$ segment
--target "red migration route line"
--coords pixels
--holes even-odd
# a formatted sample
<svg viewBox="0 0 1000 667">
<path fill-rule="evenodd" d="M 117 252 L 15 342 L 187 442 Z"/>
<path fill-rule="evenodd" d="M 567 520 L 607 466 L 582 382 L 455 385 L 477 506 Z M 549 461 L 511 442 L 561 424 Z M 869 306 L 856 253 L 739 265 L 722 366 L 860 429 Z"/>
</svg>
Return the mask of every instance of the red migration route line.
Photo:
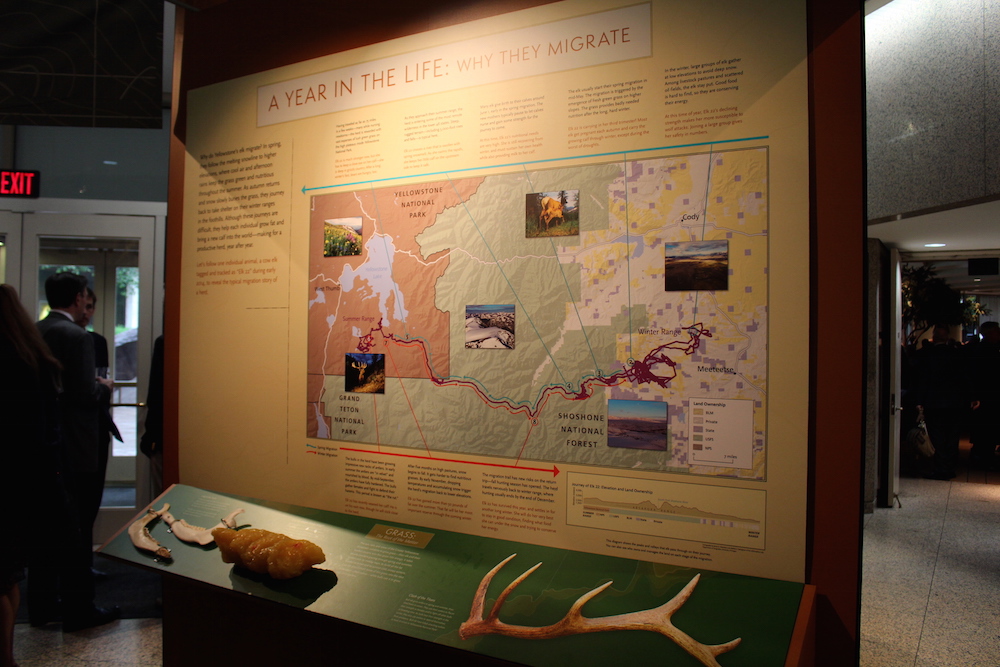
<svg viewBox="0 0 1000 667">
<path fill-rule="evenodd" d="M 560 470 L 554 465 L 550 468 L 540 468 L 517 465 L 492 463 L 434 457 L 428 456 L 395 453 L 362 449 L 341 447 L 341 451 L 347 451 L 377 455 L 393 456 L 442 462 L 457 463 L 524 470 L 540 471 L 550 473 L 555 477 L 559 474 Z"/>
<path fill-rule="evenodd" d="M 592 396 L 594 387 L 614 386 L 629 381 L 639 384 L 650 383 L 666 388 L 677 375 L 677 362 L 668 356 L 667 351 L 680 351 L 686 356 L 692 355 L 700 347 L 701 337 L 711 337 L 712 333 L 699 322 L 686 328 L 689 337 L 688 341 L 675 341 L 656 347 L 641 360 L 631 360 L 628 367 L 606 377 L 593 377 L 583 380 L 579 392 L 574 392 L 564 385 L 551 385 L 545 388 L 534 407 L 518 404 L 510 399 L 497 399 L 489 396 L 478 381 L 461 378 L 443 378 L 435 376 L 429 362 L 429 356 L 425 342 L 421 340 L 404 340 L 384 330 L 381 324 L 359 338 L 357 348 L 359 352 L 366 353 L 373 349 L 375 332 L 381 334 L 384 340 L 403 346 L 419 346 L 422 352 L 424 366 L 431 381 L 437 386 L 463 386 L 472 389 L 485 404 L 495 409 L 505 409 L 511 414 L 521 413 L 532 419 L 536 419 L 551 396 L 558 394 L 570 400 L 583 400 Z M 669 371 L 662 375 L 657 367 L 666 367 Z"/>
</svg>

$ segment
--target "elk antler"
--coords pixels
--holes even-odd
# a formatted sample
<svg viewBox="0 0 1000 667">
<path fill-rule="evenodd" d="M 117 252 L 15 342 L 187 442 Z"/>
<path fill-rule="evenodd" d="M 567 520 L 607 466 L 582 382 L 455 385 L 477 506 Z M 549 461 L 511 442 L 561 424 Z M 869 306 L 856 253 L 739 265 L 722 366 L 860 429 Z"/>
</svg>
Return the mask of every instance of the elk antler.
<svg viewBox="0 0 1000 667">
<path fill-rule="evenodd" d="M 511 625 L 498 620 L 499 611 L 511 592 L 543 563 L 538 563 L 519 576 L 501 592 L 488 615 L 484 618 L 484 607 L 487 590 L 492 579 L 501 568 L 517 555 L 512 554 L 497 565 L 482 579 L 474 597 L 469 618 L 460 626 L 459 634 L 462 639 L 489 634 L 496 634 L 527 639 L 544 639 L 584 633 L 618 630 L 643 630 L 655 632 L 666 636 L 707 667 L 721 667 L 715 657 L 737 647 L 741 641 L 740 637 L 719 645 L 708 645 L 698 642 L 672 624 L 671 617 L 689 598 L 700 578 L 699 573 L 671 600 L 656 608 L 605 617 L 589 618 L 582 615 L 582 607 L 614 582 L 609 581 L 581 596 L 572 606 L 563 619 L 554 624 L 541 627 Z"/>
</svg>

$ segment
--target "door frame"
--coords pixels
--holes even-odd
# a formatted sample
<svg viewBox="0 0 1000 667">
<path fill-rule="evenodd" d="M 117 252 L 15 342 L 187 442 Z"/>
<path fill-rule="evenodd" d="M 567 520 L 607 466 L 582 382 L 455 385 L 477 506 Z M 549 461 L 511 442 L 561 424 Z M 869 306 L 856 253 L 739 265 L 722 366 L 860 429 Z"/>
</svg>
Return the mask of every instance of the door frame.
<svg viewBox="0 0 1000 667">
<path fill-rule="evenodd" d="M 20 296 L 21 262 L 21 241 L 22 215 L 18 212 L 6 210 L 4 205 L 0 202 L 0 235 L 5 236 L 7 249 L 6 256 L 6 275 L 0 275 L 0 281 L 12 285 Z"/>
<path fill-rule="evenodd" d="M 881 283 L 887 293 L 880 300 L 884 306 L 879 314 L 887 317 L 881 328 L 885 333 L 880 355 L 888 355 L 887 359 L 881 358 L 876 362 L 880 369 L 887 370 L 888 377 L 884 377 L 880 383 L 882 396 L 880 418 L 886 422 L 880 429 L 878 492 L 876 502 L 878 507 L 893 507 L 896 503 L 900 487 L 900 458 L 901 436 L 900 430 L 902 405 L 902 391 L 901 380 L 903 359 L 902 352 L 905 341 L 905 334 L 902 330 L 902 273 L 900 253 L 898 249 L 890 248 L 885 273 L 887 279 Z"/>
<path fill-rule="evenodd" d="M 0 213 L 9 212 L 20 217 L 19 224 L 11 224 L 9 216 L 0 215 L 0 230 L 8 234 L 8 278 L 21 284 L 12 283 L 18 289 L 22 302 L 33 310 L 39 299 L 37 275 L 39 236 L 65 236 L 135 238 L 140 242 L 139 255 L 140 285 L 150 285 L 149 298 L 140 300 L 140 311 L 138 368 L 142 369 L 138 389 L 139 400 L 143 402 L 148 391 L 148 377 L 154 340 L 163 330 L 163 298 L 165 251 L 166 203 L 93 200 L 72 200 L 40 198 L 32 200 L 0 200 Z M 94 525 L 94 539 L 98 542 L 105 542 L 136 513 L 136 508 L 102 508 Z M 136 458 L 136 505 L 141 508 L 152 500 L 152 485 L 150 479 L 148 460 L 140 454 Z M 19 273 L 13 273 L 15 262 Z"/>
</svg>

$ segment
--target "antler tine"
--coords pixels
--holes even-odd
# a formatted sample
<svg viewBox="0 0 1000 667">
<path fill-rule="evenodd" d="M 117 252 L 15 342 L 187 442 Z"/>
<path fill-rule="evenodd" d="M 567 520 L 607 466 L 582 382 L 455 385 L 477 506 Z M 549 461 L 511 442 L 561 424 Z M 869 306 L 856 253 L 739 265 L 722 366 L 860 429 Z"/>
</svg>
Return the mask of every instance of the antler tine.
<svg viewBox="0 0 1000 667">
<path fill-rule="evenodd" d="M 700 580 L 700 573 L 698 573 L 668 602 L 660 607 L 669 619 L 690 597 Z"/>
<path fill-rule="evenodd" d="M 517 556 L 515 552 L 499 563 L 486 574 L 481 581 L 474 596 L 469 618 L 467 622 L 482 621 L 486 594 L 490 583 L 497 572 L 501 569 L 511 560 Z"/>
<path fill-rule="evenodd" d="M 499 614 L 500 609 L 511 592 L 530 575 L 543 564 L 540 562 L 535 565 L 524 572 L 507 586 L 498 597 L 491 610 L 487 620 L 496 620 Z"/>
<path fill-rule="evenodd" d="M 582 617 L 582 607 L 589 601 L 613 584 L 613 579 L 599 586 L 584 594 L 574 602 L 564 619 L 565 621 L 571 618 L 578 618 Z"/>
<path fill-rule="evenodd" d="M 689 583 L 673 598 L 663 606 L 670 609 L 663 609 L 669 621 L 672 616 L 690 597 L 700 580 L 700 573 L 695 575 Z M 741 637 L 724 643 L 715 645 L 708 645 L 697 642 L 695 640 L 676 628 L 670 621 L 670 625 L 675 629 L 678 634 L 688 638 L 693 645 L 696 645 L 713 656 L 717 656 L 732 650 L 736 648 L 741 642 Z M 711 664 L 715 665 L 719 663 L 713 660 Z"/>
<path fill-rule="evenodd" d="M 705 667 L 722 667 L 715 658 L 720 655 L 736 648 L 741 642 L 741 637 L 722 644 L 710 645 L 701 643 L 673 625 L 672 617 L 691 596 L 700 579 L 700 574 L 697 574 L 670 600 L 661 606 L 641 611 L 600 618 L 582 618 L 584 622 L 594 628 L 613 629 L 638 629 L 656 632 L 669 638 L 688 653 L 699 660 Z"/>
</svg>

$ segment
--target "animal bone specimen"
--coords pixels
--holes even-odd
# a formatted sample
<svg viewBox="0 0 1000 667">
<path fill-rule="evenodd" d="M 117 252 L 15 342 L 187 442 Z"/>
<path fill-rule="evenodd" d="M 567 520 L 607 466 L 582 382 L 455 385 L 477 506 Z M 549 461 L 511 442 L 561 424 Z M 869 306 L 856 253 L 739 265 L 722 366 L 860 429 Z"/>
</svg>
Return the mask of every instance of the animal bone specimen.
<svg viewBox="0 0 1000 667">
<path fill-rule="evenodd" d="M 128 529 L 128 534 L 134 546 L 141 549 L 153 552 L 157 556 L 166 559 L 172 559 L 171 551 L 162 545 L 149 534 L 148 525 L 165 514 L 169 510 L 170 504 L 166 502 L 160 510 L 154 510 L 151 506 L 145 514 L 131 524 Z"/>
<path fill-rule="evenodd" d="M 170 531 L 179 539 L 186 542 L 192 542 L 206 547 L 214 541 L 211 530 L 222 527 L 236 529 L 235 517 L 244 512 L 244 509 L 238 509 L 221 519 L 219 523 L 209 528 L 203 528 L 189 524 L 183 519 L 176 519 L 169 511 L 162 514 L 163 521 L 170 526 Z"/>
<path fill-rule="evenodd" d="M 253 572 L 260 574 L 268 574 L 275 579 L 288 579 L 299 576 L 314 565 L 325 562 L 325 555 L 320 547 L 308 541 L 293 539 L 281 534 L 259 529 L 246 528 L 238 531 L 228 528 L 215 528 L 211 532 L 218 544 L 223 561 L 227 563 L 237 563 Z"/>
<path fill-rule="evenodd" d="M 702 644 L 674 626 L 670 618 L 689 598 L 700 578 L 699 573 L 671 600 L 656 608 L 605 617 L 589 618 L 582 615 L 582 607 L 614 582 L 609 581 L 586 593 L 573 604 L 563 619 L 554 624 L 541 627 L 511 625 L 499 620 L 499 610 L 513 590 L 543 563 L 538 563 L 519 576 L 501 592 L 488 615 L 484 618 L 484 607 L 487 590 L 492 579 L 501 568 L 517 555 L 512 554 L 497 565 L 483 577 L 474 597 L 469 618 L 460 626 L 459 635 L 464 639 L 480 635 L 495 634 L 528 639 L 544 639 L 584 633 L 618 630 L 643 630 L 655 632 L 666 636 L 707 667 L 721 667 L 715 657 L 737 647 L 742 642 L 740 638 L 718 645 Z"/>
</svg>

